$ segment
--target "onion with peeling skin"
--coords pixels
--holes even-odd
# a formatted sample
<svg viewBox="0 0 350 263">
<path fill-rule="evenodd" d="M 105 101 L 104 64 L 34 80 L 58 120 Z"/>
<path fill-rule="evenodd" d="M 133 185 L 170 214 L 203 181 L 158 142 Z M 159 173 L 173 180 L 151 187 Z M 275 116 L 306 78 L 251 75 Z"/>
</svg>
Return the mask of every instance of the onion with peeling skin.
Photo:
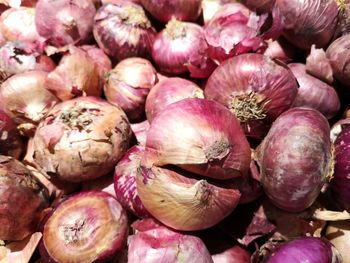
<svg viewBox="0 0 350 263">
<path fill-rule="evenodd" d="M 266 56 L 270 57 L 272 59 L 276 59 L 285 63 L 290 63 L 294 58 L 296 54 L 296 51 L 294 47 L 290 44 L 283 38 L 279 38 L 278 40 L 272 41 L 268 41 L 268 46 L 267 48 L 263 54 Z"/>
<path fill-rule="evenodd" d="M 43 238 L 39 246 L 40 253 L 44 262 L 79 262 L 83 263 L 94 262 L 107 262 L 108 260 L 117 259 L 126 241 L 128 228 L 127 216 L 125 211 L 114 197 L 106 193 L 99 191 L 87 191 L 75 194 L 67 198 L 57 205 L 52 212 L 47 218 L 42 227 Z"/>
<path fill-rule="evenodd" d="M 204 91 L 206 98 L 214 100 L 224 105 L 237 116 L 241 123 L 247 136 L 259 139 L 263 138 L 267 132 L 272 122 L 283 112 L 291 107 L 297 95 L 298 89 L 298 84 L 292 72 L 286 65 L 278 63 L 263 55 L 257 54 L 243 54 L 227 60 L 218 67 L 209 78 Z"/>
<path fill-rule="evenodd" d="M 63 46 L 69 44 L 86 43 L 91 38 L 93 25 L 93 20 L 96 10 L 91 0 L 57 0 L 53 1 L 49 0 L 39 0 L 36 6 L 35 22 L 36 24 L 37 30 L 41 36 L 45 38 L 54 46 Z"/>
<path fill-rule="evenodd" d="M 43 209 L 49 206 L 44 188 L 40 185 L 33 175 L 22 163 L 15 159 L 10 157 L 0 155 L 0 196 L 1 202 L 0 213 L 1 215 L 0 220 L 1 224 L 0 233 L 0 239 L 13 241 L 23 239 L 35 231 L 41 218 Z"/>
<path fill-rule="evenodd" d="M 317 49 L 315 45 L 312 45 L 310 52 L 306 59 L 306 72 L 311 75 L 312 75 L 321 80 L 331 85 L 333 82 L 333 72 L 331 64 L 326 55 L 326 52 L 322 49 Z"/>
<path fill-rule="evenodd" d="M 191 98 L 182 100 L 171 104 L 158 114 L 152 122 L 147 135 L 146 148 L 144 163 L 147 167 L 153 164 L 159 166 L 170 164 L 177 165 L 187 170 L 201 175 L 218 179 L 227 179 L 237 177 L 246 176 L 248 172 L 250 163 L 250 150 L 248 142 L 244 134 L 236 117 L 228 110 L 217 102 L 204 99 Z"/>
<path fill-rule="evenodd" d="M 141 58 L 134 58 L 125 59 L 118 63 L 115 68 L 107 73 L 105 79 L 104 93 L 107 100 L 112 104 L 120 106 L 128 116 L 129 120 L 134 121 L 140 120 L 144 116 L 146 99 L 152 87 L 158 82 L 157 73 L 153 66 L 148 60 Z"/>
<path fill-rule="evenodd" d="M 112 171 L 118 161 L 128 148 L 131 137 L 131 131 L 129 123 L 125 114 L 119 107 L 111 105 L 108 102 L 96 97 L 80 97 L 56 105 L 46 116 L 43 121 L 39 124 L 33 139 L 33 145 L 34 149 L 33 158 L 36 163 L 40 167 L 47 173 L 65 181 L 78 182 L 89 180 L 105 175 Z"/>
<path fill-rule="evenodd" d="M 221 253 L 213 255 L 212 258 L 214 263 L 251 263 L 251 256 L 249 252 L 241 247 L 237 245 L 229 249 L 228 249 Z"/>
<path fill-rule="evenodd" d="M 340 101 L 336 91 L 333 87 L 318 79 L 306 73 L 306 65 L 299 63 L 294 63 L 287 65 L 292 71 L 298 82 L 299 86 L 298 93 L 293 105 L 295 107 L 309 107 L 317 110 L 321 112 L 326 118 L 330 119 L 336 115 L 340 108 Z"/>
<path fill-rule="evenodd" d="M 150 57 L 150 53 L 156 33 L 145 13 L 144 9 L 140 5 L 127 1 L 119 0 L 115 0 L 113 4 L 107 4 L 101 7 L 96 13 L 95 18 L 93 32 L 96 41 L 101 49 L 110 56 L 119 61 L 131 57 Z"/>
<path fill-rule="evenodd" d="M 167 169 L 154 166 L 148 168 L 141 166 L 140 171 L 136 176 L 137 191 L 143 204 L 150 214 L 164 224 L 176 230 L 191 231 L 206 229 L 216 224 L 230 214 L 238 204 L 241 195 L 238 190 L 217 186 L 208 181 L 189 178 L 189 174 L 177 172 Z"/>
<path fill-rule="evenodd" d="M 149 129 L 150 125 L 147 119 L 145 121 L 138 123 L 130 124 L 132 130 L 136 138 L 138 144 L 144 146 L 146 143 L 147 133 Z"/>
<path fill-rule="evenodd" d="M 124 208 L 131 212 L 135 215 L 142 218 L 151 217 L 151 216 L 142 203 L 136 189 L 136 177 L 139 172 L 141 161 L 144 151 L 144 147 L 140 146 L 131 147 L 118 163 L 115 168 L 114 177 L 114 186 L 116 198 L 121 204 Z"/>
<path fill-rule="evenodd" d="M 148 122 L 152 122 L 155 117 L 160 112 L 170 104 L 188 98 L 204 98 L 203 90 L 194 83 L 188 80 L 176 77 L 168 78 L 157 83 L 152 89 L 147 97 L 145 109 Z"/>
<path fill-rule="evenodd" d="M 202 3 L 202 8 L 204 24 L 207 24 L 212 18 L 215 14 L 220 8 L 223 5 L 227 3 L 233 3 L 238 1 L 236 0 L 203 0 Z"/>
<path fill-rule="evenodd" d="M 346 220 L 348 221 L 341 221 L 329 222 L 328 227 L 327 225 L 326 233 L 325 237 L 331 242 L 341 255 L 344 263 L 346 262 L 350 262 L 349 237 L 350 239 L 350 221 Z"/>
<path fill-rule="evenodd" d="M 311 206 L 318 196 L 333 168 L 329 125 L 327 119 L 319 112 L 313 109 L 307 108 L 292 108 L 284 113 L 276 119 L 267 135 L 259 147 L 258 156 L 258 160 L 261 170 L 261 182 L 265 192 L 274 205 L 282 209 L 291 212 L 300 212 Z"/>
</svg>

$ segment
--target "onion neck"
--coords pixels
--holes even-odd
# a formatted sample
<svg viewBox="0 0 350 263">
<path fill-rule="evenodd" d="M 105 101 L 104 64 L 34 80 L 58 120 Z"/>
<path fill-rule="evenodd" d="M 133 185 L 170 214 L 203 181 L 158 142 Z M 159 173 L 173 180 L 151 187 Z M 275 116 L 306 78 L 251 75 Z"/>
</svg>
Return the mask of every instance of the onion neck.
<svg viewBox="0 0 350 263">
<path fill-rule="evenodd" d="M 85 129 L 88 125 L 92 123 L 92 117 L 91 117 L 93 109 L 89 109 L 78 107 L 74 107 L 62 112 L 59 118 L 63 123 L 67 125 L 71 128 L 77 128 L 81 130 Z"/>
<path fill-rule="evenodd" d="M 336 0 L 336 4 L 338 5 L 338 8 L 340 12 L 344 12 L 347 11 L 348 8 L 347 7 L 346 0 Z"/>
<path fill-rule="evenodd" d="M 165 30 L 165 34 L 168 38 L 173 39 L 184 38 L 186 35 L 186 30 L 185 23 L 180 21 L 176 20 L 176 18 L 172 18 L 167 24 Z"/>
<path fill-rule="evenodd" d="M 210 185 L 205 180 L 201 180 L 197 182 L 196 182 L 194 186 L 195 190 L 195 198 L 200 206 L 200 207 L 204 207 L 208 206 L 210 202 L 211 192 Z"/>
<path fill-rule="evenodd" d="M 139 26 L 145 28 L 149 28 L 152 26 L 151 25 L 144 12 L 141 8 L 138 8 L 132 5 L 126 5 L 120 15 L 122 20 L 123 20 L 127 23 L 134 26 Z"/>
</svg>

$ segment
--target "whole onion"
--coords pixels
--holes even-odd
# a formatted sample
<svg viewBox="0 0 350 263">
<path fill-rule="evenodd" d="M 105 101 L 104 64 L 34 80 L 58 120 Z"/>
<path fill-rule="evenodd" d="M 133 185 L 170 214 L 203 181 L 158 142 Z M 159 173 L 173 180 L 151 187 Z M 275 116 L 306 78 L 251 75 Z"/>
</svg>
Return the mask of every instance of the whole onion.
<svg viewBox="0 0 350 263">
<path fill-rule="evenodd" d="M 151 123 L 155 116 L 170 104 L 186 98 L 204 98 L 203 90 L 194 83 L 188 80 L 176 77 L 165 79 L 157 83 L 152 89 L 147 97 L 145 109 L 147 118 Z"/>
<path fill-rule="evenodd" d="M 267 263 L 280 263 L 284 262 L 286 263 L 297 262 L 320 263 L 341 263 L 342 261 L 341 255 L 339 253 L 331 243 L 325 239 L 318 238 L 314 237 L 300 237 L 300 238 L 287 242 L 279 247 L 272 254 L 267 261 Z"/>
<path fill-rule="evenodd" d="M 42 231 L 43 237 L 39 247 L 40 252 L 43 262 L 106 262 L 112 259 L 117 259 L 126 241 L 128 228 L 126 212 L 114 197 L 106 193 L 99 191 L 88 191 L 75 194 L 65 199 L 55 207 L 42 226 Z"/>
<path fill-rule="evenodd" d="M 318 49 L 313 45 L 312 45 L 310 53 L 307 57 L 306 60 L 306 72 L 325 82 L 329 84 L 333 84 L 333 72 L 331 64 L 326 55 L 326 52 L 322 49 Z"/>
<path fill-rule="evenodd" d="M 179 20 L 184 21 L 195 21 L 199 16 L 201 12 L 202 2 L 201 0 L 140 0 L 145 9 L 154 17 L 161 22 L 166 23 L 174 17 Z"/>
<path fill-rule="evenodd" d="M 7 156 L 0 155 L 0 197 L 1 201 L 0 214 L 1 214 L 0 221 L 1 222 L 0 235 L 0 240 L 21 240 L 34 232 L 37 228 L 39 221 L 41 218 L 43 209 L 47 207 L 48 203 L 45 191 L 32 174 L 22 163 L 15 159 Z"/>
<path fill-rule="evenodd" d="M 191 98 L 179 101 L 171 104 L 167 107 L 154 118 L 148 131 L 146 144 L 145 161 L 146 166 L 153 164 L 159 166 L 170 164 L 177 165 L 187 170 L 201 175 L 218 179 L 226 179 L 244 176 L 248 173 L 250 162 L 250 149 L 247 141 L 236 117 L 228 110 L 217 102 L 204 99 Z"/>
<path fill-rule="evenodd" d="M 43 71 L 34 71 L 36 70 L 17 74 L 9 78 L 1 85 L 0 92 L 0 98 L 1 104 L 4 110 L 16 123 L 20 124 L 19 129 L 25 134 L 30 135 L 35 129 L 35 128 L 53 106 L 59 102 L 58 98 L 53 95 L 47 88 L 45 83 L 48 73 Z"/>
<path fill-rule="evenodd" d="M 337 221 L 333 222 L 329 222 L 328 227 L 327 225 L 326 233 L 325 237 L 329 240 L 338 251 L 341 254 L 343 262 L 350 262 L 350 253 L 349 248 L 350 226 L 350 222 L 348 221 Z"/>
<path fill-rule="evenodd" d="M 215 68 L 216 64 L 212 60 L 208 58 L 206 53 L 208 46 L 205 40 L 203 28 L 196 24 L 188 22 L 183 22 L 172 18 L 166 25 L 165 29 L 158 33 L 152 48 L 152 57 L 162 73 L 177 74 L 190 72 L 192 77 L 205 78 L 209 76 Z"/>
<path fill-rule="evenodd" d="M 13 121 L 6 113 L 1 110 L 0 111 L 0 154 L 2 155 L 11 156 L 17 159 L 19 159 L 23 151 L 24 147 L 23 140 L 20 135 L 17 129 L 17 126 Z"/>
<path fill-rule="evenodd" d="M 47 173 L 62 180 L 74 182 L 84 181 L 96 178 L 107 174 L 112 171 L 117 162 L 126 151 L 131 137 L 131 132 L 129 123 L 125 114 L 119 107 L 114 106 L 99 98 L 93 97 L 81 97 L 57 104 L 46 116 L 39 125 L 33 139 L 33 145 L 34 149 L 33 158 L 36 163 Z"/>
<path fill-rule="evenodd" d="M 93 25 L 93 20 L 96 10 L 91 0 L 39 0 L 36 5 L 35 21 L 37 29 L 40 35 L 48 40 L 53 46 L 62 46 L 74 43 L 86 43 L 91 38 Z"/>
<path fill-rule="evenodd" d="M 246 134 L 251 137 L 261 139 L 265 136 L 272 122 L 283 112 L 290 108 L 296 97 L 298 90 L 298 84 L 292 72 L 283 64 L 278 63 L 263 55 L 257 54 L 243 54 L 227 60 L 218 67 L 209 78 L 204 91 L 206 98 L 214 100 L 224 105 L 234 113 L 241 123 L 244 128 Z"/>
<path fill-rule="evenodd" d="M 221 253 L 215 254 L 212 257 L 214 263 L 250 263 L 251 261 L 251 256 L 249 252 L 245 249 L 237 245 L 228 249 Z"/>
<path fill-rule="evenodd" d="M 135 263 L 144 262 L 151 263 L 175 263 L 180 261 L 184 262 L 203 263 L 214 263 L 205 245 L 200 238 L 190 235 L 181 234 L 163 226 L 152 226 L 152 224 L 147 221 L 149 220 L 138 221 L 132 225 L 137 231 L 134 235 L 130 236 L 128 240 L 129 245 L 128 254 L 128 263 Z"/>
<path fill-rule="evenodd" d="M 266 56 L 271 57 L 269 58 L 274 59 L 287 63 L 291 62 L 294 58 L 296 54 L 296 51 L 294 47 L 290 44 L 283 38 L 279 38 L 278 40 L 268 42 L 268 46 L 263 54 Z"/>
<path fill-rule="evenodd" d="M 326 118 L 319 112 L 313 109 L 307 108 L 292 108 L 281 115 L 276 119 L 267 135 L 259 147 L 259 160 L 261 171 L 261 182 L 265 192 L 272 202 L 274 204 L 281 209 L 292 212 L 300 212 L 311 206 L 318 196 L 332 169 L 332 159 L 330 136 L 330 129 Z"/>
<path fill-rule="evenodd" d="M 293 105 L 295 107 L 309 107 L 317 110 L 321 112 L 326 118 L 330 119 L 336 115 L 340 108 L 340 102 L 337 93 L 333 87 L 318 79 L 306 73 L 306 65 L 299 63 L 293 63 L 288 65 L 292 71 L 298 82 L 299 86 L 298 93 Z"/>
<path fill-rule="evenodd" d="M 332 0 L 276 0 L 276 4 L 284 18 L 284 29 L 283 34 L 285 38 L 298 48 L 305 49 L 311 48 L 312 44 L 316 44 L 318 48 L 326 46 L 331 40 L 335 31 L 337 23 L 338 9 L 336 1 Z"/>
<path fill-rule="evenodd" d="M 150 125 L 147 119 L 145 121 L 138 123 L 136 123 L 130 124 L 132 130 L 136 138 L 137 143 L 140 145 L 145 145 L 146 143 L 147 133 L 149 129 Z"/>
<path fill-rule="evenodd" d="M 106 4 L 99 9 L 95 15 L 93 32 L 95 39 L 99 46 L 104 52 L 118 61 L 130 57 L 150 57 L 150 52 L 152 47 L 156 32 L 141 6 L 128 1 L 117 0 L 112 4 Z"/>
<path fill-rule="evenodd" d="M 104 94 L 105 94 L 107 100 L 112 104 L 119 105 L 127 115 L 130 121 L 140 120 L 144 115 L 146 98 L 149 92 L 158 80 L 156 71 L 151 63 L 147 59 L 133 57 L 125 59 L 118 63 L 114 69 L 108 72 L 105 78 Z"/>
<path fill-rule="evenodd" d="M 118 163 L 115 168 L 114 179 L 114 186 L 116 197 L 123 207 L 137 216 L 143 218 L 150 217 L 150 215 L 143 205 L 137 192 L 136 185 L 136 175 L 140 172 L 141 160 L 143 156 L 144 151 L 144 147 L 140 146 L 135 146 L 130 148 Z"/>
</svg>

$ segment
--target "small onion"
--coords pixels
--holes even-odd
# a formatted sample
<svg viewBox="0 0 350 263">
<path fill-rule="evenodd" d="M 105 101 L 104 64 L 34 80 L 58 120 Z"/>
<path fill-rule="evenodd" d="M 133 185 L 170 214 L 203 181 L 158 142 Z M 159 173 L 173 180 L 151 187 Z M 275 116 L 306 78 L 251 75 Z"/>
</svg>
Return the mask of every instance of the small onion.
<svg viewBox="0 0 350 263">
<path fill-rule="evenodd" d="M 41 256 L 44 262 L 106 262 L 112 259 L 116 259 L 123 247 L 126 241 L 128 228 L 127 221 L 127 216 L 125 211 L 114 197 L 106 193 L 99 191 L 87 191 L 75 194 L 67 198 L 57 205 L 47 219 L 42 228 L 43 237 L 39 247 Z"/>
<path fill-rule="evenodd" d="M 155 116 L 170 104 L 188 98 L 204 98 L 203 90 L 194 83 L 188 80 L 176 77 L 168 78 L 159 82 L 153 87 L 148 96 L 146 100 L 146 104 L 145 108 L 147 119 L 151 123 Z"/>
<path fill-rule="evenodd" d="M 313 237 L 300 237 L 300 238 L 287 242 L 278 247 L 276 251 L 274 251 L 268 259 L 266 263 L 286 263 L 297 262 L 320 263 L 341 263 L 342 261 L 341 256 L 334 246 L 328 241 L 324 239 Z"/>
<path fill-rule="evenodd" d="M 247 135 L 254 138 L 261 139 L 265 136 L 272 122 L 283 112 L 290 108 L 296 97 L 298 90 L 298 84 L 292 72 L 283 64 L 279 64 L 267 57 L 259 54 L 243 54 L 227 60 L 218 67 L 209 78 L 205 88 L 205 97 L 219 102 L 224 105 L 235 114 L 242 124 Z"/>
<path fill-rule="evenodd" d="M 119 105 L 127 115 L 130 121 L 140 120 L 144 115 L 146 98 L 149 92 L 158 80 L 156 71 L 153 66 L 148 60 L 141 58 L 134 58 L 125 59 L 118 63 L 114 69 L 108 72 L 105 78 L 104 94 L 105 94 L 107 100 L 112 104 Z"/>
<path fill-rule="evenodd" d="M 336 221 L 334 222 L 329 222 L 328 227 L 327 225 L 326 233 L 325 237 L 331 242 L 341 255 L 344 263 L 346 262 L 350 262 L 350 252 L 349 248 L 350 242 L 349 244 L 350 236 L 350 221 Z"/>
<path fill-rule="evenodd" d="M 114 106 L 99 98 L 93 97 L 81 97 L 57 104 L 46 116 L 43 121 L 39 124 L 33 139 L 34 152 L 33 157 L 34 161 L 48 174 L 58 177 L 59 179 L 74 182 L 81 182 L 99 177 L 111 172 L 118 161 L 128 148 L 128 145 L 131 138 L 131 132 L 129 124 L 125 114 L 119 107 Z"/>
<path fill-rule="evenodd" d="M 142 262 L 153 263 L 175 263 L 180 262 L 203 263 L 214 263 L 205 245 L 200 238 L 193 236 L 179 233 L 163 226 L 153 226 L 151 222 L 147 222 L 150 220 L 144 220 L 142 221 L 138 221 L 132 225 L 137 231 L 135 235 L 130 236 L 128 240 L 129 245 L 128 254 L 128 263 L 138 263 Z"/>
<path fill-rule="evenodd" d="M 117 0 L 112 4 L 107 4 L 101 7 L 96 13 L 93 31 L 95 39 L 99 46 L 105 53 L 119 61 L 129 57 L 150 57 L 150 53 L 156 33 L 145 13 L 141 6 L 128 1 Z"/>
<path fill-rule="evenodd" d="M 173 19 L 166 24 L 166 28 L 159 33 L 158 34 L 154 42 L 152 50 L 152 57 L 162 73 L 177 74 L 190 72 L 192 77 L 201 78 L 205 78 L 209 76 L 216 67 L 216 65 L 212 60 L 207 57 L 206 53 L 208 46 L 204 37 L 204 30 L 198 25 L 193 23 L 180 21 Z"/>
<path fill-rule="evenodd" d="M 294 59 L 296 51 L 294 47 L 290 44 L 283 38 L 279 38 L 278 40 L 268 42 L 268 46 L 264 53 L 263 52 L 264 55 L 269 57 L 272 59 L 276 59 L 285 63 L 289 63 L 290 62 Z"/>
<path fill-rule="evenodd" d="M 293 105 L 295 107 L 309 107 L 317 110 L 321 112 L 326 118 L 330 119 L 336 115 L 340 108 L 340 101 L 336 91 L 333 87 L 318 79 L 306 73 L 306 68 L 304 64 L 297 63 L 293 63 L 288 65 L 290 69 L 291 69 L 299 84 L 298 93 Z"/>
<path fill-rule="evenodd" d="M 249 252 L 241 247 L 236 245 L 228 249 L 221 253 L 213 255 L 212 258 L 214 263 L 250 263 L 251 261 L 251 256 Z"/>
<path fill-rule="evenodd" d="M 331 64 L 326 55 L 326 52 L 322 49 L 318 49 L 313 45 L 312 45 L 310 53 L 307 57 L 306 60 L 306 72 L 325 82 L 329 84 L 333 84 L 333 72 Z"/>
<path fill-rule="evenodd" d="M 267 195 L 276 206 L 284 210 L 292 212 L 300 212 L 312 205 L 312 204 L 318 196 L 332 168 L 331 155 L 330 129 L 326 118 L 316 110 L 307 108 L 292 108 L 281 115 L 273 124 L 269 132 L 260 146 L 258 158 L 261 168 L 261 180 L 264 190 Z"/>
<path fill-rule="evenodd" d="M 204 99 L 192 98 L 179 101 L 171 104 L 158 114 L 152 122 L 147 135 L 145 159 L 146 166 L 150 164 L 158 165 L 175 164 L 191 172 L 218 179 L 226 179 L 244 176 L 248 173 L 250 162 L 250 149 L 247 141 L 237 119 L 231 112 L 217 102 Z"/>
<path fill-rule="evenodd" d="M 147 119 L 145 121 L 138 123 L 130 124 L 132 130 L 136 138 L 137 143 L 140 145 L 145 145 L 146 143 L 147 133 L 149 129 L 150 125 Z"/>
<path fill-rule="evenodd" d="M 240 194 L 238 190 L 217 186 L 205 180 L 199 180 L 188 177 L 188 174 L 177 172 L 163 168 L 153 166 L 150 168 L 140 167 L 141 171 L 136 175 L 137 191 L 142 202 L 149 213 L 162 223 L 176 230 L 190 231 L 206 229 L 216 224 L 230 214 L 238 204 L 240 198 Z"/>
<path fill-rule="evenodd" d="M 90 38 L 92 34 L 93 20 L 96 10 L 91 0 L 39 0 L 36 5 L 35 24 L 40 35 L 48 40 L 53 46 L 62 46 L 74 43 L 86 43 Z"/>
<path fill-rule="evenodd" d="M 21 240 L 35 231 L 41 218 L 43 209 L 47 207 L 48 205 L 46 194 L 43 188 L 38 182 L 30 171 L 19 161 L 10 157 L 0 155 L 0 197 L 1 201 L 0 212 L 1 215 L 0 220 L 1 224 L 0 233 L 0 240 Z"/>
<path fill-rule="evenodd" d="M 318 48 L 325 47 L 331 40 L 336 28 L 338 12 L 336 1 L 332 0 L 276 0 L 276 4 L 284 18 L 284 29 L 283 34 L 287 40 L 297 47 L 303 49 L 309 49 L 314 43 Z"/>
<path fill-rule="evenodd" d="M 195 21 L 199 16 L 201 12 L 201 8 L 202 0 L 140 0 L 145 9 L 154 17 L 161 22 L 166 23 L 174 17 L 179 20 L 184 21 Z"/>
</svg>

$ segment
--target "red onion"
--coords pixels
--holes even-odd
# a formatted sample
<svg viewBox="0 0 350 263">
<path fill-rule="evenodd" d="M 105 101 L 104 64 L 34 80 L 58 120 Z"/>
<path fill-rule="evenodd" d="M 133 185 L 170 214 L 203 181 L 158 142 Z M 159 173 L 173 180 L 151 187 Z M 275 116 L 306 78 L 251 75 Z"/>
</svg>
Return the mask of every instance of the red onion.
<svg viewBox="0 0 350 263">
<path fill-rule="evenodd" d="M 201 78 L 205 78 L 209 76 L 217 65 L 207 57 L 206 53 L 208 46 L 204 37 L 204 30 L 198 25 L 193 23 L 180 21 L 173 19 L 166 24 L 166 28 L 159 33 L 158 34 L 154 42 L 152 50 L 152 55 L 153 59 L 163 73 L 176 74 L 190 72 L 192 77 Z"/>
<path fill-rule="evenodd" d="M 5 111 L 16 123 L 20 124 L 19 128 L 23 133 L 28 135 L 33 132 L 38 124 L 46 115 L 53 106 L 59 102 L 59 101 L 51 92 L 47 90 L 45 83 L 48 73 L 43 71 L 28 71 L 28 72 L 16 74 L 8 79 L 1 85 L 0 94 L 0 98 L 1 104 Z"/>
<path fill-rule="evenodd" d="M 120 202 L 123 207 L 137 216 L 143 218 L 150 217 L 150 215 L 143 205 L 138 195 L 136 187 L 136 176 L 139 172 L 141 161 L 144 151 L 144 147 L 138 146 L 134 146 L 128 150 L 128 151 L 118 163 L 115 168 L 114 179 L 114 186 L 116 195 L 116 199 Z"/>
<path fill-rule="evenodd" d="M 105 79 L 104 93 L 108 101 L 112 104 L 119 105 L 127 115 L 130 121 L 140 120 L 144 115 L 146 98 L 149 92 L 158 80 L 156 71 L 152 65 L 148 60 L 141 58 L 134 58 L 125 59 L 118 63 L 114 69 L 108 72 Z"/>
<path fill-rule="evenodd" d="M 39 0 L 36 6 L 36 10 L 35 21 L 37 29 L 40 35 L 48 40 L 53 46 L 62 46 L 74 43 L 86 43 L 90 38 L 92 32 L 93 20 L 96 10 L 91 0 Z"/>
<path fill-rule="evenodd" d="M 204 98 L 203 90 L 199 88 L 196 84 L 188 80 L 176 77 L 172 78 L 168 78 L 164 80 L 159 82 L 153 87 L 148 96 L 146 100 L 146 105 L 145 109 L 147 118 L 151 123 L 155 116 L 170 104 L 186 98 Z"/>
<path fill-rule="evenodd" d="M 133 227 L 137 230 L 136 234 L 129 237 L 128 262 L 133 263 L 145 262 L 150 263 L 175 263 L 179 262 L 208 263 L 214 263 L 204 243 L 197 237 L 189 235 L 181 234 L 163 226 L 152 226 L 148 221 L 142 220 L 144 221 L 134 223 Z"/>
<path fill-rule="evenodd" d="M 261 180 L 264 190 L 267 195 L 275 205 L 284 210 L 292 212 L 300 212 L 312 205 L 319 194 L 332 168 L 331 157 L 330 129 L 326 118 L 320 113 L 314 109 L 302 108 L 292 108 L 281 115 L 273 124 L 269 132 L 260 146 L 259 153 L 259 161 L 261 168 Z"/>
<path fill-rule="evenodd" d="M 161 22 L 166 23 L 172 19 L 173 17 L 179 20 L 184 21 L 195 21 L 199 16 L 201 12 L 202 2 L 201 0 L 140 0 L 145 9 L 154 17 Z"/>
<path fill-rule="evenodd" d="M 44 262 L 106 262 L 112 259 L 116 259 L 126 240 L 128 227 L 127 222 L 127 216 L 125 211 L 114 197 L 106 193 L 99 191 L 89 191 L 78 193 L 67 198 L 56 207 L 46 220 L 42 228 L 43 237 L 39 247 L 42 258 Z"/>
<path fill-rule="evenodd" d="M 223 5 L 227 3 L 233 3 L 238 1 L 236 0 L 202 0 L 202 8 L 204 24 L 207 24 L 212 18 L 215 14 L 220 8 Z"/>
<path fill-rule="evenodd" d="M 267 132 L 272 122 L 283 112 L 290 108 L 296 97 L 298 90 L 298 84 L 292 72 L 283 64 L 277 63 L 265 56 L 258 54 L 243 54 L 226 61 L 217 68 L 209 78 L 205 88 L 205 97 L 219 102 L 224 105 L 234 113 L 240 121 L 247 135 L 254 138 L 262 139 Z"/>
<path fill-rule="evenodd" d="M 270 12 L 272 9 L 275 3 L 275 0 L 242 0 L 241 2 L 249 8 L 256 11 L 264 13 L 265 12 Z"/>
<path fill-rule="evenodd" d="M 147 133 L 149 129 L 150 125 L 147 119 L 145 121 L 138 123 L 130 124 L 131 128 L 136 138 L 138 144 L 141 145 L 145 145 L 146 143 Z"/>
<path fill-rule="evenodd" d="M 333 71 L 330 62 L 326 56 L 326 52 L 322 49 L 318 49 L 313 45 L 312 45 L 310 53 L 307 57 L 306 60 L 306 72 L 325 82 L 329 84 L 333 84 Z"/>
<path fill-rule="evenodd" d="M 156 33 L 145 13 L 141 6 L 128 1 L 118 0 L 120 1 L 115 0 L 113 4 L 107 4 L 101 7 L 96 13 L 93 31 L 96 41 L 101 49 L 107 54 L 119 61 L 129 57 L 150 57 L 150 53 Z"/>
<path fill-rule="evenodd" d="M 48 204 L 43 187 L 36 181 L 32 173 L 21 163 L 17 160 L 10 157 L 0 155 L 0 195 L 1 203 L 0 212 L 1 216 L 0 221 L 1 222 L 0 235 L 0 240 L 21 240 L 35 231 L 41 217 L 41 213 Z"/>
<path fill-rule="evenodd" d="M 279 38 L 278 40 L 268 42 L 268 46 L 264 53 L 264 55 L 269 57 L 272 59 L 276 59 L 285 63 L 287 63 L 291 62 L 294 58 L 296 53 L 295 48 L 284 39 L 283 38 Z"/>
<path fill-rule="evenodd" d="M 328 227 L 327 225 L 326 233 L 325 237 L 329 240 L 342 256 L 342 262 L 350 262 L 349 238 L 350 236 L 350 223 L 347 219 L 347 221 L 341 221 L 329 222 Z"/>
<path fill-rule="evenodd" d="M 1 110 L 0 111 L 0 154 L 2 155 L 11 156 L 17 159 L 19 159 L 23 152 L 24 147 L 22 138 L 21 137 L 17 129 L 17 126 L 13 121 L 6 113 Z"/>
<path fill-rule="evenodd" d="M 46 173 L 57 177 L 62 180 L 77 182 L 89 180 L 105 175 L 112 170 L 122 155 L 126 152 L 131 136 L 131 132 L 129 124 L 125 114 L 119 107 L 114 106 L 103 100 L 95 97 L 80 97 L 56 105 L 48 114 L 39 125 L 34 136 L 33 141 L 34 151 L 33 156 L 34 160 Z"/>
<path fill-rule="evenodd" d="M 290 69 L 291 69 L 299 84 L 298 93 L 293 105 L 295 107 L 309 107 L 317 110 L 321 112 L 326 118 L 330 119 L 336 115 L 340 108 L 340 102 L 337 93 L 333 87 L 318 79 L 306 73 L 306 68 L 304 64 L 297 63 L 293 63 L 288 65 Z"/>
<path fill-rule="evenodd" d="M 272 254 L 267 261 L 267 263 L 288 263 L 297 262 L 320 263 L 342 263 L 341 255 L 339 253 L 331 243 L 325 239 L 318 238 L 312 237 L 300 237 L 300 238 L 287 242 L 279 247 Z"/>
<path fill-rule="evenodd" d="M 204 99 L 191 98 L 182 100 L 171 104 L 158 114 L 152 122 L 149 130 L 147 136 L 145 158 L 146 165 L 152 164 L 161 166 L 168 164 L 175 164 L 187 170 L 201 175 L 219 179 L 226 179 L 244 176 L 248 173 L 250 162 L 250 148 L 237 119 L 224 107 L 217 102 Z"/>
<path fill-rule="evenodd" d="M 213 255 L 212 258 L 214 263 L 249 263 L 251 262 L 250 258 L 251 256 L 249 252 L 241 247 L 236 245 L 228 249 L 221 253 Z"/>
<path fill-rule="evenodd" d="M 334 34 L 337 22 L 338 8 L 335 0 L 276 0 L 276 4 L 284 18 L 284 28 L 283 35 L 295 46 L 302 49 L 309 49 L 314 43 L 318 48 L 325 47 L 330 42 Z"/>
</svg>

